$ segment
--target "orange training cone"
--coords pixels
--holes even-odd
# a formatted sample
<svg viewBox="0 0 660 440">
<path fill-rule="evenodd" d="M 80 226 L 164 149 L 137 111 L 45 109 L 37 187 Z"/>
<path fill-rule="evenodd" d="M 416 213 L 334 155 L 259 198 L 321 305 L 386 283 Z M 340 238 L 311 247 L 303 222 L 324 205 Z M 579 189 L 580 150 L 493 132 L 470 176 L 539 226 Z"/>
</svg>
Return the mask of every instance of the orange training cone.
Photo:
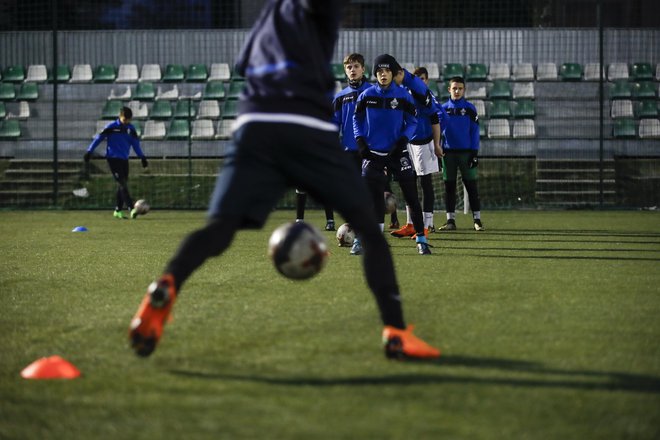
<svg viewBox="0 0 660 440">
<path fill-rule="evenodd" d="M 71 379 L 79 377 L 81 374 L 79 370 L 72 364 L 59 356 L 51 356 L 38 359 L 29 365 L 21 371 L 21 376 L 26 379 Z"/>
</svg>

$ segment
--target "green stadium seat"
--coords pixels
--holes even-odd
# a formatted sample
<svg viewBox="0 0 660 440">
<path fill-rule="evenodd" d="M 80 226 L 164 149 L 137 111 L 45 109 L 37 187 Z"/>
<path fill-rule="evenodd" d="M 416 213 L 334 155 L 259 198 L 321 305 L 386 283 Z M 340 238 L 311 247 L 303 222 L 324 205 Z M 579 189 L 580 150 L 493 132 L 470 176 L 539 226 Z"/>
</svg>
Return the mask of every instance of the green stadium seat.
<svg viewBox="0 0 660 440">
<path fill-rule="evenodd" d="M 512 95 L 511 85 L 506 81 L 494 81 L 493 85 L 488 94 L 491 99 L 510 99 Z"/>
<path fill-rule="evenodd" d="M 579 81 L 582 79 L 583 71 L 581 64 L 577 63 L 565 63 L 561 65 L 559 71 L 559 75 L 562 81 Z"/>
<path fill-rule="evenodd" d="M 6 107 L 4 102 L 0 101 L 0 119 L 4 119 L 7 113 L 6 112 Z"/>
<path fill-rule="evenodd" d="M 364 77 L 368 80 L 370 79 L 372 74 L 371 69 L 371 68 L 369 65 L 365 64 L 365 66 Z"/>
<path fill-rule="evenodd" d="M 227 94 L 227 98 L 232 99 L 236 99 L 244 88 L 245 82 L 244 80 L 232 80 L 230 84 L 229 90 Z"/>
<path fill-rule="evenodd" d="M 529 119 L 535 117 L 535 108 L 534 101 L 529 99 L 522 99 L 514 102 L 512 112 L 514 118 L 519 119 Z"/>
<path fill-rule="evenodd" d="M 94 82 L 98 83 L 102 83 L 115 82 L 117 75 L 117 71 L 115 66 L 107 64 L 103 64 L 97 66 L 94 71 L 93 76 Z"/>
<path fill-rule="evenodd" d="M 135 128 L 138 137 L 141 137 L 143 132 L 142 123 L 133 119 L 131 122 L 131 123 Z"/>
<path fill-rule="evenodd" d="M 188 100 L 178 100 L 176 106 L 174 113 L 174 118 L 182 118 L 184 119 L 189 117 L 194 118 L 196 117 L 197 113 L 195 106 Z"/>
<path fill-rule="evenodd" d="M 15 140 L 21 136 L 21 132 L 19 122 L 20 121 L 13 119 L 8 120 L 0 121 L 0 139 L 4 139 Z"/>
<path fill-rule="evenodd" d="M 491 103 L 488 113 L 488 118 L 510 118 L 511 114 L 510 106 L 508 101 L 500 100 L 496 100 Z"/>
<path fill-rule="evenodd" d="M 656 99 L 656 89 L 655 84 L 649 81 L 643 81 L 645 82 L 632 83 L 632 89 L 633 97 L 640 99 Z"/>
<path fill-rule="evenodd" d="M 18 100 L 33 101 L 38 99 L 39 95 L 38 84 L 31 82 L 24 82 L 20 87 L 16 96 L 17 101 Z"/>
<path fill-rule="evenodd" d="M 485 81 L 488 75 L 487 68 L 485 64 L 477 63 L 471 63 L 466 66 L 465 71 L 466 81 Z"/>
<path fill-rule="evenodd" d="M 205 64 L 191 64 L 188 69 L 186 77 L 187 81 L 192 82 L 202 82 L 207 81 L 209 74 L 207 68 Z"/>
<path fill-rule="evenodd" d="M 443 103 L 447 101 L 450 97 L 449 90 L 448 92 L 449 83 L 448 81 L 438 82 L 439 91 L 438 89 L 438 99 L 440 103 Z"/>
<path fill-rule="evenodd" d="M 609 90 L 609 99 L 630 99 L 632 96 L 632 85 L 625 79 L 621 79 L 623 80 L 618 80 L 613 83 Z"/>
<path fill-rule="evenodd" d="M 448 80 L 452 77 L 456 76 L 460 76 L 464 77 L 465 75 L 463 65 L 459 63 L 447 63 L 443 65 L 442 73 L 444 81 Z"/>
<path fill-rule="evenodd" d="M 638 102 L 636 106 L 635 115 L 638 118 L 657 118 L 660 114 L 658 107 L 658 103 L 654 100 L 643 100 Z"/>
<path fill-rule="evenodd" d="M 12 65 L 6 67 L 2 73 L 2 80 L 5 82 L 24 82 L 26 75 L 25 68 L 20 65 Z"/>
<path fill-rule="evenodd" d="M 154 102 L 150 112 L 150 117 L 153 119 L 170 119 L 173 115 L 172 106 L 170 102 L 166 100 L 159 100 Z"/>
<path fill-rule="evenodd" d="M 485 138 L 486 136 L 486 126 L 484 121 L 481 121 L 479 124 L 479 132 L 480 138 Z"/>
<path fill-rule="evenodd" d="M 345 72 L 344 68 L 343 63 L 333 63 L 331 66 L 332 72 L 335 80 L 340 81 L 344 81 L 346 78 Z"/>
<path fill-rule="evenodd" d="M 169 129 L 167 133 L 167 139 L 176 140 L 187 140 L 190 134 L 189 121 L 184 119 L 173 119 L 170 124 Z"/>
<path fill-rule="evenodd" d="M 616 138 L 633 138 L 637 136 L 636 129 L 635 119 L 615 119 L 613 127 L 613 136 Z"/>
<path fill-rule="evenodd" d="M 646 62 L 638 62 L 632 64 L 630 71 L 631 77 L 634 81 L 642 81 L 653 80 L 653 70 L 651 64 Z"/>
<path fill-rule="evenodd" d="M 4 83 L 0 83 L 0 100 L 7 101 L 14 100 L 16 96 L 16 90 L 14 84 L 10 83 L 6 83 L 2 82 Z"/>
<path fill-rule="evenodd" d="M 69 82 L 71 78 L 71 68 L 67 65 L 58 65 L 56 71 L 56 78 L 59 83 Z M 54 80 L 52 73 L 53 72 L 49 72 L 48 77 L 48 81 L 51 82 Z"/>
<path fill-rule="evenodd" d="M 150 101 L 155 99 L 156 94 L 156 90 L 154 84 L 150 82 L 139 82 L 136 87 L 135 94 L 133 95 L 133 99 L 144 101 Z"/>
<path fill-rule="evenodd" d="M 230 118 L 236 118 L 238 114 L 238 101 L 236 100 L 226 100 L 223 105 L 222 113 L 222 117 L 223 119 Z"/>
<path fill-rule="evenodd" d="M 436 96 L 438 96 L 439 92 L 438 82 L 433 80 L 429 80 L 428 85 L 428 87 L 432 93 Z"/>
<path fill-rule="evenodd" d="M 209 81 L 206 85 L 203 94 L 203 99 L 221 100 L 225 98 L 225 87 L 223 81 Z"/>
<path fill-rule="evenodd" d="M 162 81 L 167 82 L 180 82 L 184 80 L 185 76 L 185 70 L 182 65 L 174 64 L 168 64 L 166 67 L 165 72 L 162 77 Z"/>
<path fill-rule="evenodd" d="M 107 100 L 102 110 L 102 116 L 101 114 L 102 119 L 118 119 L 120 110 L 123 106 L 123 102 L 118 100 Z"/>
<path fill-rule="evenodd" d="M 232 70 L 231 76 L 231 80 L 245 80 L 245 79 L 238 71 L 235 67 Z"/>
</svg>

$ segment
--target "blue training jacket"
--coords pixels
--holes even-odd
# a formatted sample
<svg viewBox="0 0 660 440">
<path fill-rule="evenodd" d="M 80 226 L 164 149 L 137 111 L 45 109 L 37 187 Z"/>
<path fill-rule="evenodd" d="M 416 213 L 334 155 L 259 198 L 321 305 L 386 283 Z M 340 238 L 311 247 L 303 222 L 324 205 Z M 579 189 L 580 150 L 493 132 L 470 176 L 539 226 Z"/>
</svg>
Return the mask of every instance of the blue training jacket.
<svg viewBox="0 0 660 440">
<path fill-rule="evenodd" d="M 333 103 L 334 112 L 333 117 L 333 122 L 339 126 L 343 146 L 346 151 L 356 151 L 357 147 L 353 131 L 353 117 L 358 96 L 365 90 L 374 86 L 363 78 L 362 83 L 356 87 L 348 86 L 336 94 Z"/>
<path fill-rule="evenodd" d="M 107 139 L 106 158 L 115 158 L 128 160 L 131 146 L 139 158 L 144 158 L 145 156 L 140 147 L 140 141 L 135 128 L 132 124 L 123 125 L 118 118 L 116 120 L 107 124 L 105 128 L 93 138 L 92 143 L 87 147 L 87 152 L 92 153 L 95 149 L 102 141 Z"/>
<path fill-rule="evenodd" d="M 415 133 L 417 126 L 416 109 L 412 98 L 407 89 L 393 82 L 385 89 L 377 84 L 361 93 L 357 100 L 355 112 L 353 119 L 353 130 L 355 139 L 363 136 L 371 150 L 387 153 L 392 150 L 394 144 L 399 138 L 406 137 L 409 141 Z"/>
<path fill-rule="evenodd" d="M 479 150 L 479 122 L 475 106 L 464 98 L 456 101 L 450 99 L 442 105 L 438 114 L 442 131 L 443 147 L 446 151 L 453 150 Z"/>
<path fill-rule="evenodd" d="M 422 79 L 404 69 L 404 77 L 402 85 L 409 89 L 416 105 L 418 125 L 415 133 L 410 140 L 412 144 L 425 145 L 433 139 L 433 135 L 431 126 L 439 123 L 438 114 L 438 104 L 428 87 Z"/>
</svg>

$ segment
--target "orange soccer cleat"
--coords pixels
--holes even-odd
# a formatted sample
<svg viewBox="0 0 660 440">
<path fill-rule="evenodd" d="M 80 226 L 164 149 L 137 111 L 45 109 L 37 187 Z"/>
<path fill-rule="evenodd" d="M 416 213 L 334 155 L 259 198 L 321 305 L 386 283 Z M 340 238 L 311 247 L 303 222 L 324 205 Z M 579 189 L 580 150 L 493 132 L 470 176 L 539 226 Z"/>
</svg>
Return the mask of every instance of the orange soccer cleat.
<svg viewBox="0 0 660 440">
<path fill-rule="evenodd" d="M 414 224 L 408 223 L 401 228 L 390 233 L 393 236 L 398 238 L 405 237 L 409 237 L 415 234 L 415 229 L 413 225 Z"/>
<path fill-rule="evenodd" d="M 412 358 L 425 359 L 438 358 L 440 355 L 440 350 L 436 349 L 420 339 L 413 334 L 413 326 L 409 325 L 405 330 L 400 329 L 390 326 L 385 326 L 382 334 L 386 357 L 390 358 L 401 359 Z"/>
<path fill-rule="evenodd" d="M 149 286 L 146 294 L 136 314 L 130 323 L 129 336 L 131 346 L 135 351 L 137 355 L 145 357 L 150 355 L 154 351 L 163 331 L 163 327 L 169 316 L 177 295 L 174 279 L 171 274 L 165 274 L 159 280 L 154 282 Z"/>
</svg>

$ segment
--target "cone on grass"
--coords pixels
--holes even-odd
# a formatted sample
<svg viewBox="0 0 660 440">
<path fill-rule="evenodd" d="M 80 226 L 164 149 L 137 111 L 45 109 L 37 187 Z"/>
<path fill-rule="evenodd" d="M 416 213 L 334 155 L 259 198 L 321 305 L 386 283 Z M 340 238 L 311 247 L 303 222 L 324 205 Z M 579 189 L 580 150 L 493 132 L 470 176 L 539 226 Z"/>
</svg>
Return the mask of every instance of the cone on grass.
<svg viewBox="0 0 660 440">
<path fill-rule="evenodd" d="M 82 374 L 74 365 L 61 357 L 54 355 L 56 356 L 45 357 L 38 359 L 26 367 L 21 372 L 21 376 L 26 379 L 73 379 L 78 377 Z"/>
</svg>

